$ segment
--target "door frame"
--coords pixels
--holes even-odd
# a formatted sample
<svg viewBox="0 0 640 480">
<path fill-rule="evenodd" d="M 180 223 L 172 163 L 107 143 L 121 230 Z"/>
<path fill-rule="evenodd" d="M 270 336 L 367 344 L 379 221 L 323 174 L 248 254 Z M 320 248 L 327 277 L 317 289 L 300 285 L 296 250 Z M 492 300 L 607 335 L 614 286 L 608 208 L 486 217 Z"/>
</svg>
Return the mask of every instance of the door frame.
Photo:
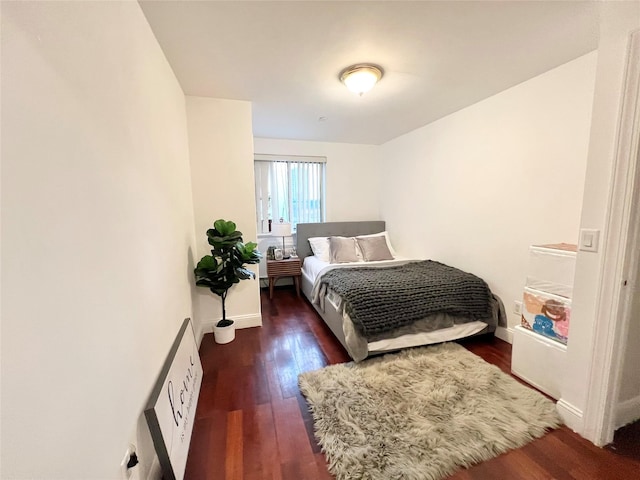
<svg viewBox="0 0 640 480">
<path fill-rule="evenodd" d="M 587 399 L 584 420 L 584 436 L 600 446 L 612 442 L 614 433 L 623 362 L 627 346 L 626 337 L 630 323 L 633 286 L 637 284 L 637 266 L 640 259 L 640 250 L 634 247 L 640 242 L 640 173 L 638 157 L 640 146 L 640 31 L 635 31 L 630 38 L 619 128 L 615 155 L 611 194 L 606 222 L 601 282 L 599 287 L 596 319 Z"/>
</svg>

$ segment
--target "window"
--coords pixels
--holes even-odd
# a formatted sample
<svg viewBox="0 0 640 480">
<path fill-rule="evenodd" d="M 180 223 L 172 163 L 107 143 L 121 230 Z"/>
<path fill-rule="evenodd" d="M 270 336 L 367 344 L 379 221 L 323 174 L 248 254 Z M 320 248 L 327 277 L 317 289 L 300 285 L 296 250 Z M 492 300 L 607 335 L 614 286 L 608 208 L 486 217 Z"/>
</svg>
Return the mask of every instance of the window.
<svg viewBox="0 0 640 480">
<path fill-rule="evenodd" d="M 295 233 L 297 223 L 320 222 L 324 221 L 325 215 L 324 199 L 325 183 L 325 157 L 307 157 L 268 155 L 256 154 L 254 158 L 257 228 L 258 233 L 269 233 L 269 220 L 276 222 L 281 219 L 292 224 L 292 229 Z"/>
</svg>

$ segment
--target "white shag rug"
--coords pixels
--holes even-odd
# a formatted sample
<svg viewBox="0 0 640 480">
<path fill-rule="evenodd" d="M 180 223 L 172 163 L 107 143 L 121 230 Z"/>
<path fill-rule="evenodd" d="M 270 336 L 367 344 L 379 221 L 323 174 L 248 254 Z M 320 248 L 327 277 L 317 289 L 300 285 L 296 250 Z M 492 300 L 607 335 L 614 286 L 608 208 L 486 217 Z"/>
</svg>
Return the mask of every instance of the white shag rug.
<svg viewBox="0 0 640 480">
<path fill-rule="evenodd" d="M 316 437 L 326 455 L 330 472 L 340 480 L 441 479 L 464 467 L 486 460 L 523 445 L 562 424 L 554 403 L 535 391 L 523 385 L 454 342 L 441 345 L 412 349 L 367 360 L 358 364 L 350 363 L 330 366 L 299 375 L 299 385 L 310 406 L 314 420 Z"/>
</svg>

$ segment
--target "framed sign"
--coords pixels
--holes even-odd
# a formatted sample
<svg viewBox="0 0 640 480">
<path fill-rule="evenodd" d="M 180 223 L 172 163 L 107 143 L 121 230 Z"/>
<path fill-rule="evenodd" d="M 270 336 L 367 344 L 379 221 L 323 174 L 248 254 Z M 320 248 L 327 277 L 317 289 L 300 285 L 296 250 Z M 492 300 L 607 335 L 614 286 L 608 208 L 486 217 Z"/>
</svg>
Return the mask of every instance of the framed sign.
<svg viewBox="0 0 640 480">
<path fill-rule="evenodd" d="M 203 373 L 191 320 L 187 318 L 183 323 L 168 355 L 145 410 L 145 415 L 165 480 L 183 480 Z"/>
</svg>

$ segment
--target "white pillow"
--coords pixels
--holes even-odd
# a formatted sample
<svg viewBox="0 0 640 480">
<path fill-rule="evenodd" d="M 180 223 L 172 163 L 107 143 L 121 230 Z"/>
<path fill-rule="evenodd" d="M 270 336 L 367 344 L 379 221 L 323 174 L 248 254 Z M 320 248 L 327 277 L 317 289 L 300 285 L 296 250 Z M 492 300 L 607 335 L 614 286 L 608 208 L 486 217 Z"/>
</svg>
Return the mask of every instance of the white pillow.
<svg viewBox="0 0 640 480">
<path fill-rule="evenodd" d="M 312 250 L 313 254 L 321 260 L 328 263 L 330 262 L 330 246 L 329 237 L 313 237 L 308 239 L 310 245 Z"/>
<path fill-rule="evenodd" d="M 384 231 L 379 233 L 366 235 L 361 235 L 355 238 L 364 238 L 378 236 L 384 236 L 386 240 L 387 246 L 389 250 L 389 251 L 394 258 L 398 256 L 397 255 L 390 242 L 389 236 L 387 231 Z"/>
</svg>

